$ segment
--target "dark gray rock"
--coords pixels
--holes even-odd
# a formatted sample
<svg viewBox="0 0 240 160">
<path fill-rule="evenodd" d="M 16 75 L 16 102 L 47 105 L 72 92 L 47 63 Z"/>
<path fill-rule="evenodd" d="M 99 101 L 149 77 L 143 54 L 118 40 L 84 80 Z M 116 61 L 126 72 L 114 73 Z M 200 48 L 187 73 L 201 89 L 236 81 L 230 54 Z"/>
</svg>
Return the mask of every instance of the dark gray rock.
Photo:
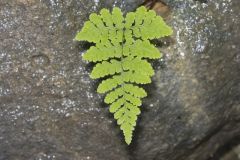
<svg viewBox="0 0 240 160">
<path fill-rule="evenodd" d="M 136 136 L 133 150 L 135 159 L 141 160 L 145 159 L 154 160 L 208 160 L 219 149 L 234 139 L 239 143 L 240 129 L 240 63 L 239 59 L 240 55 L 240 47 L 239 43 L 240 35 L 240 12 L 239 14 L 240 1 L 236 0 L 221 1 L 209 0 L 207 4 L 194 1 L 184 0 L 168 0 L 164 1 L 171 6 L 172 10 L 171 20 L 170 22 L 175 31 L 175 43 L 165 47 L 163 51 L 165 58 L 164 67 L 158 70 L 155 76 L 153 86 L 149 87 L 150 97 L 145 99 L 144 111 L 143 111 Z"/>
<path fill-rule="evenodd" d="M 85 46 L 79 46 L 79 43 L 73 41 L 75 34 L 82 26 L 87 19 L 89 14 L 99 10 L 103 7 L 111 8 L 115 6 L 123 7 L 121 1 L 66 0 L 68 1 L 56 0 L 0 0 L 0 37 L 1 41 L 0 46 L 0 160 L 31 160 L 35 159 L 42 160 L 48 159 L 65 160 L 86 160 L 90 159 L 103 160 L 112 159 L 125 160 L 129 159 L 127 151 L 119 130 L 115 125 L 112 118 L 109 117 L 108 109 L 101 105 L 102 101 L 101 97 L 95 92 L 94 82 L 89 79 L 89 75 L 88 68 L 81 58 L 81 51 L 85 50 Z M 141 1 L 131 1 L 134 10 Z"/>
<path fill-rule="evenodd" d="M 103 104 L 102 97 L 96 93 L 96 81 L 90 80 L 89 73 L 91 67 L 81 60 L 81 54 L 90 46 L 85 43 L 73 42 L 74 36 L 88 18 L 89 14 L 103 8 L 121 7 L 125 12 L 133 10 L 143 2 L 139 0 L 123 1 L 83 0 L 0 0 L 0 144 L 0 160 L 43 160 L 47 159 L 56 160 L 156 160 L 207 160 L 216 153 L 224 146 L 235 139 L 239 141 L 240 131 L 240 47 L 239 43 L 240 35 L 240 25 L 239 0 L 210 0 L 205 3 L 201 1 L 185 0 L 164 0 L 172 8 L 172 13 L 168 19 L 168 23 L 174 27 L 175 32 L 171 39 L 166 39 L 161 42 L 157 41 L 156 45 L 160 46 L 165 58 L 153 63 L 156 72 L 151 85 L 146 86 L 149 96 L 145 98 L 141 116 L 135 134 L 134 140 L 130 147 L 126 146 L 120 132 L 113 119 L 109 114 L 107 106 Z"/>
</svg>

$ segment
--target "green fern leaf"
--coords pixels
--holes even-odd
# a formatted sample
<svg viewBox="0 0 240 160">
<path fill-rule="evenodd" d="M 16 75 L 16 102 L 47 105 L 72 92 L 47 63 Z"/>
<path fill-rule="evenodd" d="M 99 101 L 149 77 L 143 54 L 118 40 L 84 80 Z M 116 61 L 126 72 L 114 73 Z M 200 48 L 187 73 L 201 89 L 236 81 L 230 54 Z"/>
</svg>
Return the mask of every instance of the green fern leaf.
<svg viewBox="0 0 240 160">
<path fill-rule="evenodd" d="M 105 78 L 99 85 L 97 89 L 97 93 L 106 93 L 104 100 L 104 102 L 110 105 L 109 110 L 114 116 L 123 133 L 127 144 L 131 144 L 134 129 L 137 121 L 137 117 L 141 112 L 139 107 L 142 105 L 141 99 L 147 96 L 146 91 L 137 84 L 146 84 L 151 83 L 151 78 L 154 74 L 154 71 L 151 65 L 146 59 L 157 59 L 162 57 L 158 49 L 151 44 L 149 40 L 171 35 L 173 31 L 163 20 L 160 16 L 157 16 L 155 12 L 151 10 L 149 11 L 144 7 L 140 7 L 134 12 L 128 13 L 124 19 L 123 14 L 120 9 L 115 7 L 111 13 L 106 9 L 102 9 L 99 15 L 95 13 L 92 13 L 89 18 L 90 20 L 85 23 L 81 31 L 77 33 L 75 40 L 82 41 L 87 41 L 95 43 L 95 46 L 93 46 L 83 55 L 83 59 L 87 61 L 96 63 L 96 65 L 93 69 L 90 75 L 91 79 Z"/>
</svg>

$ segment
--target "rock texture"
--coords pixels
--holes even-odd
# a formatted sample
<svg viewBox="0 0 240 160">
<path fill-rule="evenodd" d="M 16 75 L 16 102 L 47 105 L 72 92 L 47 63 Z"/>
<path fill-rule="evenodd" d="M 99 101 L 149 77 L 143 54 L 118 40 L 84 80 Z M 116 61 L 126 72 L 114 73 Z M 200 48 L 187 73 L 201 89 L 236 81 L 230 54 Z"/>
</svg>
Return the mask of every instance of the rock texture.
<svg viewBox="0 0 240 160">
<path fill-rule="evenodd" d="M 214 156 L 214 153 L 230 141 L 234 139 L 239 142 L 240 130 L 239 126 L 240 110 L 240 63 L 239 59 L 240 53 L 239 37 L 240 26 L 239 11 L 240 1 L 234 0 L 221 2 L 213 0 L 209 0 L 206 4 L 198 1 L 170 0 L 165 2 L 172 8 L 172 13 L 170 17 L 170 21 L 175 30 L 174 42 L 164 49 L 165 59 L 164 67 L 158 70 L 154 79 L 154 87 L 150 87 L 151 96 L 145 100 L 144 111 L 142 115 L 139 128 L 133 150 L 135 159 L 164 160 L 207 160 Z"/>
<path fill-rule="evenodd" d="M 89 73 L 91 66 L 82 61 L 81 56 L 90 44 L 74 42 L 73 39 L 76 33 L 87 19 L 89 14 L 104 8 L 121 7 L 125 12 L 133 10 L 143 2 L 139 0 L 122 1 L 118 0 L 102 1 L 82 0 L 0 0 L 0 145 L 0 160 L 119 160 L 210 160 L 216 158 L 216 154 L 232 141 L 240 142 L 240 47 L 239 43 L 240 35 L 240 0 L 211 0 L 207 1 L 181 0 L 165 0 L 171 9 L 171 14 L 165 19 L 175 30 L 174 35 L 161 41 L 154 41 L 161 49 L 164 55 L 163 59 L 153 63 L 156 72 L 151 85 L 146 86 L 149 95 L 144 101 L 142 112 L 132 145 L 127 147 L 120 132 L 102 99 L 102 97 L 95 92 L 97 81 L 90 80 Z"/>
</svg>

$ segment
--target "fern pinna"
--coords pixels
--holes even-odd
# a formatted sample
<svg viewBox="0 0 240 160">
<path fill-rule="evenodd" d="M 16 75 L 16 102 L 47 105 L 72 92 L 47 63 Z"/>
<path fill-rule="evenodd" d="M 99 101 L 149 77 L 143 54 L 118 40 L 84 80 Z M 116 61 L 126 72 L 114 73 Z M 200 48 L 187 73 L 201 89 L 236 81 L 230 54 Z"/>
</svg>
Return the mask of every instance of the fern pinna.
<svg viewBox="0 0 240 160">
<path fill-rule="evenodd" d="M 93 69 L 90 75 L 91 79 L 106 78 L 99 85 L 97 89 L 97 93 L 107 93 L 104 102 L 110 105 L 110 112 L 114 114 L 114 117 L 124 134 L 125 140 L 127 144 L 131 143 L 133 131 L 136 125 L 137 117 L 140 113 L 141 99 L 147 96 L 147 94 L 143 88 L 138 86 L 138 84 L 144 84 L 151 83 L 151 78 L 154 74 L 154 71 L 151 65 L 146 59 L 157 59 L 161 57 L 159 50 L 150 44 L 149 40 L 162 37 L 167 36 L 172 34 L 172 30 L 163 20 L 160 16 L 157 16 L 153 10 L 147 11 L 145 7 L 141 7 L 136 10 L 136 12 L 129 12 L 124 19 L 123 14 L 120 9 L 115 7 L 111 13 L 106 9 L 102 9 L 100 12 L 100 16 L 93 12 L 90 16 L 90 20 L 85 23 L 81 31 L 77 34 L 75 39 L 79 41 L 86 41 L 95 43 L 95 46 L 93 46 L 83 55 L 83 59 L 87 61 L 96 63 L 96 65 Z"/>
</svg>

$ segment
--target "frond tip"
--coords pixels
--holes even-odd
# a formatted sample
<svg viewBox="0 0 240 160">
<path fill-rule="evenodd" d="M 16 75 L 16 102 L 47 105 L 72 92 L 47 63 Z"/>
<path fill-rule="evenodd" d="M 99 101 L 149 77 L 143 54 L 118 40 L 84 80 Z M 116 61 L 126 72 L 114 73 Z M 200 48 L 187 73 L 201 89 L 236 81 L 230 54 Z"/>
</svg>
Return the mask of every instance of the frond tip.
<svg viewBox="0 0 240 160">
<path fill-rule="evenodd" d="M 151 65 L 146 59 L 157 59 L 162 57 L 158 49 L 151 44 L 149 40 L 171 35 L 173 31 L 163 20 L 160 16 L 157 16 L 155 12 L 151 10 L 149 11 L 144 7 L 140 7 L 135 12 L 131 12 L 126 15 L 126 18 L 123 17 L 123 14 L 119 8 L 115 7 L 111 12 L 105 8 L 101 10 L 99 15 L 95 13 L 92 13 L 89 18 L 90 20 L 85 23 L 81 31 L 77 33 L 75 40 L 82 41 L 86 41 L 95 43 L 95 46 L 93 46 L 83 55 L 83 59 L 87 61 L 96 63 L 90 75 L 91 79 L 105 78 L 99 85 L 97 89 L 97 93 L 107 93 L 104 102 L 110 105 L 109 110 L 114 116 L 124 135 L 125 141 L 128 145 L 131 143 L 138 116 L 141 112 L 140 107 L 142 103 L 141 99 L 147 96 L 146 91 L 137 85 L 151 83 L 151 78 L 154 74 L 154 71 Z"/>
</svg>

